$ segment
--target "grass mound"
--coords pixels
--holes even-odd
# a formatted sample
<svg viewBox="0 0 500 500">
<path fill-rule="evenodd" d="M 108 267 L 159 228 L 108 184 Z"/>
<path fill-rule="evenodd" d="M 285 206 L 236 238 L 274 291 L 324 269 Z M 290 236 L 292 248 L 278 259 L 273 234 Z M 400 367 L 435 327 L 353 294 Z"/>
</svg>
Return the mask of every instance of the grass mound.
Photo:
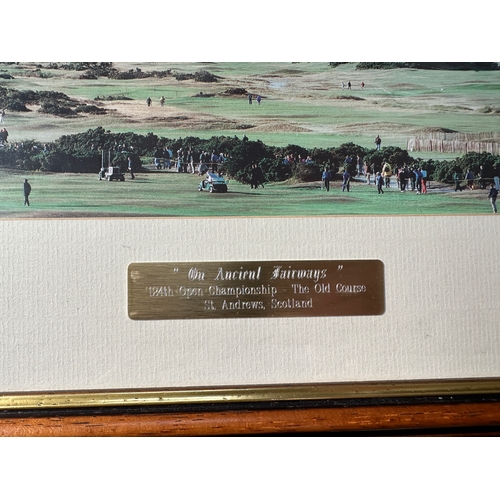
<svg viewBox="0 0 500 500">
<path fill-rule="evenodd" d="M 489 106 L 485 106 L 483 107 L 482 107 L 477 110 L 479 113 L 490 114 L 499 114 L 500 112 L 500 108 Z"/>
<path fill-rule="evenodd" d="M 359 101 L 363 101 L 366 99 L 357 96 L 351 95 L 340 95 L 335 97 L 335 98 L 341 100 L 352 100 Z"/>
<path fill-rule="evenodd" d="M 235 96 L 247 95 L 248 93 L 249 92 L 245 89 L 240 87 L 236 88 L 230 88 L 225 90 L 221 95 L 230 96 Z"/>
</svg>

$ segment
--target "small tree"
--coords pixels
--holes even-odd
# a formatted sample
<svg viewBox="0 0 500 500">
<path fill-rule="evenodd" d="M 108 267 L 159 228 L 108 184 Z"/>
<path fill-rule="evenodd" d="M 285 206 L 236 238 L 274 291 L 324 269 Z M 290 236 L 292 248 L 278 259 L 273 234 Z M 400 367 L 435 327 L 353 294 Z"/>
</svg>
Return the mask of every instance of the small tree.
<svg viewBox="0 0 500 500">
<path fill-rule="evenodd" d="M 330 167 L 334 164 L 334 158 L 332 154 L 332 150 L 325 149 L 321 148 L 314 148 L 310 153 L 313 162 L 317 164 L 326 165 Z"/>
<path fill-rule="evenodd" d="M 280 182 L 284 181 L 288 179 L 292 176 L 292 169 L 291 165 L 283 163 L 283 161 L 279 159 L 273 158 L 265 158 L 258 163 L 268 182 Z"/>
<path fill-rule="evenodd" d="M 264 159 L 273 157 L 273 152 L 270 148 L 260 141 L 255 141 L 243 140 L 230 151 L 230 156 L 223 166 L 229 176 L 243 183 L 250 183 L 251 175 L 251 165 L 255 163 L 258 164 Z"/>
<path fill-rule="evenodd" d="M 303 182 L 311 182 L 321 180 L 322 172 L 321 166 L 317 164 L 313 163 L 304 163 L 300 162 L 295 165 L 293 169 L 293 175 L 296 180 Z"/>
<path fill-rule="evenodd" d="M 470 152 L 459 158 L 454 161 L 457 167 L 464 173 L 469 169 L 477 176 L 480 172 L 480 167 L 483 166 L 482 173 L 483 177 L 493 177 L 493 168 L 496 163 L 500 162 L 500 157 L 486 152 L 479 153 L 477 152 Z"/>
</svg>

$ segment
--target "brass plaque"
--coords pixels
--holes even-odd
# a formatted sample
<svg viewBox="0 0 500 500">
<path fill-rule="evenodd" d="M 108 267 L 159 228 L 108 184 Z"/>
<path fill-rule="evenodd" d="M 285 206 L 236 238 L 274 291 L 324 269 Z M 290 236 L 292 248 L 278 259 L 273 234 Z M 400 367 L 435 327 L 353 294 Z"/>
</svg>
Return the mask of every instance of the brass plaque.
<svg viewBox="0 0 500 500">
<path fill-rule="evenodd" d="M 289 317 L 382 315 L 385 311 L 384 266 L 380 260 L 329 260 L 325 261 L 200 262 L 156 263 L 131 263 L 128 269 L 128 312 L 131 319 L 140 320 Z"/>
</svg>

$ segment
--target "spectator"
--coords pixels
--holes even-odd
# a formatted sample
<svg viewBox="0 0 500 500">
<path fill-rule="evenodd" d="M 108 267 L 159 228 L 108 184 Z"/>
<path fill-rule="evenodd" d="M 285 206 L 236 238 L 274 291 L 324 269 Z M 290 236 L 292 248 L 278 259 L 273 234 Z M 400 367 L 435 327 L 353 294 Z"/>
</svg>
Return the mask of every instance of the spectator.
<svg viewBox="0 0 500 500">
<path fill-rule="evenodd" d="M 199 163 L 198 168 L 198 175 L 202 175 L 206 173 L 209 169 L 208 165 L 205 163 Z"/>
<path fill-rule="evenodd" d="M 163 151 L 161 148 L 157 148 L 155 151 L 153 157 L 154 155 L 153 161 L 154 159 L 154 166 L 155 164 L 157 170 L 160 170 L 162 167 Z"/>
<path fill-rule="evenodd" d="M 29 196 L 31 192 L 31 187 L 29 183 L 28 184 L 28 179 L 26 179 L 25 178 L 23 187 L 24 193 L 24 204 L 25 206 L 29 206 L 30 205 L 29 200 Z"/>
<path fill-rule="evenodd" d="M 167 146 L 164 151 L 163 153 L 164 159 L 164 167 L 166 170 L 167 166 L 169 170 L 171 167 L 171 160 L 173 157 L 173 153 L 171 149 Z"/>
<path fill-rule="evenodd" d="M 409 170 L 409 175 L 411 190 L 412 192 L 415 191 L 416 185 L 416 173 L 414 168 L 412 165 Z"/>
<path fill-rule="evenodd" d="M 399 172 L 399 180 L 400 188 L 401 192 L 404 192 L 407 188 L 408 176 L 409 172 L 406 166 L 402 168 L 401 168 Z"/>
<path fill-rule="evenodd" d="M 498 193 L 498 191 L 495 186 L 495 183 L 491 183 L 490 192 L 489 190 L 488 199 L 489 199 L 494 213 L 497 213 L 496 201 Z"/>
<path fill-rule="evenodd" d="M 342 176 L 343 180 L 342 187 L 342 191 L 343 193 L 346 189 L 348 193 L 350 190 L 350 182 L 351 174 L 347 171 L 349 170 L 345 169 Z"/>
<path fill-rule="evenodd" d="M 376 174 L 375 183 L 377 187 L 378 191 L 378 194 L 382 194 L 384 193 L 383 188 L 384 181 L 383 177 L 380 172 L 377 172 Z"/>
<path fill-rule="evenodd" d="M 453 179 L 455 183 L 455 192 L 459 190 L 461 193 L 463 189 L 460 183 L 461 179 L 460 173 L 456 172 L 453 174 Z"/>
<path fill-rule="evenodd" d="M 376 149 L 379 150 L 381 149 L 381 139 L 379 135 L 377 135 L 377 138 L 376 136 L 374 143 L 375 141 Z"/>
<path fill-rule="evenodd" d="M 421 194 L 422 192 L 422 178 L 423 180 L 422 170 L 421 168 L 417 168 L 414 172 L 415 173 L 416 181 L 417 194 Z"/>
<path fill-rule="evenodd" d="M 427 183 L 428 175 L 427 171 L 425 167 L 424 167 L 419 170 L 421 170 L 422 178 L 421 176 L 422 188 L 422 193 L 425 194 L 427 193 Z"/>
<path fill-rule="evenodd" d="M 363 158 L 362 157 L 358 155 L 357 158 L 357 165 L 358 175 L 361 176 L 364 174 L 363 162 Z"/>
<path fill-rule="evenodd" d="M 331 175 L 330 171 L 325 167 L 323 172 L 322 175 L 323 186 L 327 191 L 328 193 L 330 185 Z"/>
<path fill-rule="evenodd" d="M 370 181 L 371 175 L 373 172 L 372 168 L 367 162 L 364 163 L 364 168 L 365 176 L 367 180 L 367 183 L 370 184 Z"/>
<path fill-rule="evenodd" d="M 7 128 L 3 128 L 0 132 L 0 143 L 7 143 L 8 141 L 8 135 L 9 135 L 6 129 Z"/>
<path fill-rule="evenodd" d="M 480 189 L 485 189 L 486 187 L 486 181 L 484 177 L 484 169 L 482 165 L 478 168 L 480 169 L 478 177 L 478 180 Z"/>
<path fill-rule="evenodd" d="M 499 166 L 497 165 L 496 164 L 493 168 L 493 181 L 497 190 L 500 191 L 500 183 L 499 170 Z"/>
<path fill-rule="evenodd" d="M 473 172 L 469 169 L 468 168 L 466 175 L 466 184 L 468 188 L 468 189 L 473 190 L 474 188 L 474 176 Z"/>
<path fill-rule="evenodd" d="M 390 188 L 390 182 L 392 174 L 392 169 L 390 164 L 386 162 L 383 167 L 382 174 L 386 188 Z"/>
<path fill-rule="evenodd" d="M 134 161 L 132 156 L 129 156 L 128 159 L 128 170 L 131 176 L 131 179 L 135 179 L 134 172 Z"/>
<path fill-rule="evenodd" d="M 190 148 L 187 152 L 186 159 L 186 172 L 195 173 L 194 160 L 194 154 L 193 152 Z"/>
</svg>

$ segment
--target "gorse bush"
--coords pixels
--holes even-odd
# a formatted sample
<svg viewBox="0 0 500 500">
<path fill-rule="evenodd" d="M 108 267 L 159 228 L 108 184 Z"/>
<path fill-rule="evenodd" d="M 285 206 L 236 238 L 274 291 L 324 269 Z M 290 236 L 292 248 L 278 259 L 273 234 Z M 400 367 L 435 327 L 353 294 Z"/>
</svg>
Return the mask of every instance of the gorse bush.
<svg viewBox="0 0 500 500">
<path fill-rule="evenodd" d="M 322 174 L 322 167 L 314 163 L 307 163 L 297 162 L 293 167 L 293 176 L 297 181 L 304 182 L 310 182 L 317 181 L 321 180 Z"/>
<path fill-rule="evenodd" d="M 368 162 L 369 165 L 374 165 L 379 169 L 385 161 L 391 165 L 399 165 L 401 166 L 405 164 L 409 166 L 415 162 L 415 159 L 409 155 L 408 151 L 398 147 L 393 147 L 391 146 L 383 148 L 380 150 L 373 150 L 365 155 L 364 160 Z"/>
<path fill-rule="evenodd" d="M 67 106 L 63 106 L 58 103 L 54 101 L 43 101 L 38 111 L 39 113 L 49 114 L 59 116 L 68 117 L 77 115 L 76 111 L 71 108 Z"/>
<path fill-rule="evenodd" d="M 20 101 L 16 99 L 9 99 L 8 101 L 3 103 L 3 108 L 11 111 L 24 112 L 28 112 L 30 111 L 23 102 Z"/>
<path fill-rule="evenodd" d="M 71 116 L 75 114 L 70 108 L 76 106 L 77 102 L 61 92 L 45 91 L 20 90 L 2 87 L 0 87 L 0 108 L 12 110 L 13 111 L 26 112 L 30 111 L 27 105 L 40 105 L 39 112 L 53 114 L 59 116 Z"/>
<path fill-rule="evenodd" d="M 486 152 L 481 153 L 471 152 L 455 160 L 455 167 L 464 172 L 469 168 L 476 176 L 479 175 L 486 178 L 492 178 L 495 165 L 496 166 L 500 166 L 500 157 Z"/>
<path fill-rule="evenodd" d="M 218 81 L 217 77 L 211 73 L 205 70 L 202 70 L 195 73 L 194 76 L 195 81 L 200 82 L 204 82 L 209 83 Z"/>
<path fill-rule="evenodd" d="M 498 70 L 499 68 L 498 63 L 494 62 L 361 62 L 356 64 L 356 69 L 364 70 L 365 69 L 392 69 L 405 68 L 431 70 L 484 70 Z"/>
<path fill-rule="evenodd" d="M 266 182 L 279 182 L 284 181 L 289 179 L 293 176 L 292 165 L 284 164 L 282 160 L 269 158 L 265 158 L 258 163 L 258 164 L 264 174 Z"/>
<path fill-rule="evenodd" d="M 189 80 L 193 79 L 198 82 L 202 82 L 209 83 L 218 81 L 218 77 L 205 70 L 203 70 L 193 73 L 183 73 L 177 72 L 173 73 L 176 80 L 181 81 Z"/>
<path fill-rule="evenodd" d="M 75 112 L 78 113 L 83 113 L 99 115 L 106 114 L 106 110 L 97 106 L 93 105 L 80 105 L 75 108 Z"/>
<path fill-rule="evenodd" d="M 425 168 L 432 180 L 451 182 L 454 172 L 464 175 L 468 168 L 485 178 L 491 178 L 496 168 L 500 167 L 500 157 L 487 153 L 469 153 L 455 160 L 442 161 L 413 158 L 406 150 L 396 147 L 385 147 L 380 150 L 364 148 L 353 143 L 347 143 L 335 148 L 317 148 L 307 149 L 298 145 L 289 145 L 285 147 L 275 147 L 267 145 L 261 141 L 252 141 L 234 136 L 216 136 L 206 139 L 191 136 L 183 138 L 170 139 L 150 133 L 143 135 L 130 132 L 113 133 L 100 127 L 80 133 L 62 136 L 52 143 L 44 145 L 35 141 L 27 141 L 21 144 L 8 143 L 0 148 L 0 167 L 55 172 L 96 172 L 100 169 L 103 151 L 108 152 L 114 163 L 126 168 L 128 156 L 133 155 L 137 166 L 141 165 L 140 158 L 151 158 L 156 149 L 169 147 L 176 156 L 178 150 L 191 150 L 196 164 L 202 152 L 224 154 L 226 159 L 223 168 L 227 176 L 243 183 L 250 183 L 252 164 L 257 164 L 261 169 L 267 182 L 280 182 L 292 179 L 302 182 L 318 181 L 325 166 L 329 168 L 338 180 L 344 168 L 356 175 L 357 156 L 378 169 L 386 161 L 394 168 L 405 164 Z M 64 108 L 50 100 L 43 103 L 51 113 L 77 113 L 71 107 Z M 346 156 L 352 160 L 347 164 Z"/>
<path fill-rule="evenodd" d="M 249 141 L 244 139 L 235 144 L 229 154 L 229 156 L 224 165 L 224 169 L 229 176 L 243 183 L 250 183 L 251 175 L 250 171 L 252 164 L 260 164 L 265 159 L 273 158 L 272 149 L 260 141 Z"/>
</svg>

